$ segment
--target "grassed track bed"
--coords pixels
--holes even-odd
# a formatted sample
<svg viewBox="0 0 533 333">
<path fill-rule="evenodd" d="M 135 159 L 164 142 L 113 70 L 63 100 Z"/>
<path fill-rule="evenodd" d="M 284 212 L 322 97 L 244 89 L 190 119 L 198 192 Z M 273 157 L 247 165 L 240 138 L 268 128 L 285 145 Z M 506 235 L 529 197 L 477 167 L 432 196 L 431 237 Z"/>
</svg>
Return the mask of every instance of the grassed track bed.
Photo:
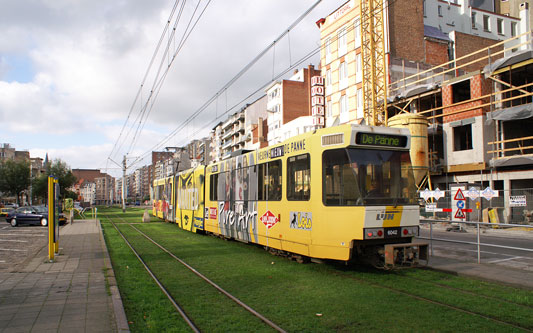
<svg viewBox="0 0 533 333">
<path fill-rule="evenodd" d="M 122 222 L 120 227 L 151 267 L 156 268 L 170 293 L 183 297 L 185 310 L 192 313 L 195 321 L 202 331 L 246 331 L 267 330 L 255 317 L 245 315 L 229 302 L 222 301 L 219 294 L 206 284 L 197 283 L 176 261 L 143 238 L 126 223 L 140 223 L 135 226 L 219 285 L 289 332 L 390 331 L 533 331 L 533 292 L 429 270 L 417 269 L 388 272 L 365 267 L 344 266 L 339 264 L 301 264 L 271 255 L 259 247 L 183 231 L 173 224 L 160 222 L 141 223 L 142 210 L 130 209 L 125 216 L 119 209 L 100 209 L 99 211 L 118 283 L 132 331 L 187 331 L 187 327 L 162 293 L 158 290 L 114 229 L 106 221 L 107 217 Z"/>
</svg>

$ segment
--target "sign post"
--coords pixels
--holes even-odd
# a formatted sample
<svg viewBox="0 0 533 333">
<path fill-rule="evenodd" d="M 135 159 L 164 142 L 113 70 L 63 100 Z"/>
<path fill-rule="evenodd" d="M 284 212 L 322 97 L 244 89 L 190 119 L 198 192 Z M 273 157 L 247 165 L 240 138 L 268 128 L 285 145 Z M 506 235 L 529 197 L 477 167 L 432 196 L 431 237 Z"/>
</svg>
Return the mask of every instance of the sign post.
<svg viewBox="0 0 533 333">
<path fill-rule="evenodd" d="M 58 180 L 51 176 L 49 176 L 48 179 L 48 256 L 50 261 L 53 261 L 55 257 L 55 253 L 58 253 L 58 237 L 56 237 L 56 224 L 58 224 L 56 221 L 58 217 L 58 213 L 56 213 L 57 205 L 57 199 L 58 193 L 57 189 L 59 184 L 58 185 Z"/>
</svg>

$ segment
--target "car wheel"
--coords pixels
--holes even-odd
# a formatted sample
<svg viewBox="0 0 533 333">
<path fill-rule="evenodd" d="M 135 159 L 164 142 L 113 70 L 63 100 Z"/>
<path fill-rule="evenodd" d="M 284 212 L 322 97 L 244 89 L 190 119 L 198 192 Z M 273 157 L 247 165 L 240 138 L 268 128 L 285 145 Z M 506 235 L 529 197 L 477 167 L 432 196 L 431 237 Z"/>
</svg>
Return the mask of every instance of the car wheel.
<svg viewBox="0 0 533 333">
<path fill-rule="evenodd" d="M 47 226 L 48 224 L 47 218 L 42 218 L 40 222 L 41 222 L 41 226 Z"/>
<path fill-rule="evenodd" d="M 12 227 L 16 227 L 18 224 L 16 218 L 13 218 L 10 223 Z"/>
</svg>

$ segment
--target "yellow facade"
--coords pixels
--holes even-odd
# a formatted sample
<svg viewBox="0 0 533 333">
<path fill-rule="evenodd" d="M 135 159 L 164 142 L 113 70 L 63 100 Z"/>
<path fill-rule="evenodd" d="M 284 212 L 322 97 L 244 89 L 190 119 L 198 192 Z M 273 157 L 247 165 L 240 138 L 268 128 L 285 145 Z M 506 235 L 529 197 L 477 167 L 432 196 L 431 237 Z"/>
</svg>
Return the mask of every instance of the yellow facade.
<svg viewBox="0 0 533 333">
<path fill-rule="evenodd" d="M 339 117 L 341 124 L 351 122 L 363 117 L 362 102 L 362 91 L 357 91 L 362 89 L 361 40 L 361 32 L 359 17 L 359 1 L 351 0 L 346 3 L 331 14 L 325 18 L 324 22 L 320 25 L 322 50 L 321 51 L 321 62 L 322 76 L 326 78 L 326 120 L 330 125 L 336 117 Z M 346 83 L 342 83 L 340 79 L 342 71 L 340 67 L 344 61 L 348 72 Z M 348 113 L 345 115 L 341 116 L 341 100 L 342 96 L 346 96 Z M 342 29 L 345 29 L 346 47 L 339 50 L 339 37 L 342 36 Z M 331 85 L 328 87 L 327 75 L 331 75 Z M 327 110 L 328 104 L 332 110 Z M 328 40 L 330 41 L 328 49 Z"/>
</svg>

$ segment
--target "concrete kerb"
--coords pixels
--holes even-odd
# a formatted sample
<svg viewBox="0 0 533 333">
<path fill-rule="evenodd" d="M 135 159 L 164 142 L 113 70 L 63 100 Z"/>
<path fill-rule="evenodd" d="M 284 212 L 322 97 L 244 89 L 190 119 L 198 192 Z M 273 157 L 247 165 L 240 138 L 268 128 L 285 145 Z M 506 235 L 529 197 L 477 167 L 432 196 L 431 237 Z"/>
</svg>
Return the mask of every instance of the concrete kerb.
<svg viewBox="0 0 533 333">
<path fill-rule="evenodd" d="M 114 316 L 118 332 L 130 332 L 128 323 L 126 315 L 124 309 L 123 304 L 117 284 L 113 268 L 112 269 L 111 261 L 103 234 L 101 225 L 100 220 L 96 220 L 97 225 L 98 223 L 99 234 L 104 254 L 104 260 L 106 271 L 105 275 L 109 288 L 111 295 L 113 307 Z"/>
</svg>

